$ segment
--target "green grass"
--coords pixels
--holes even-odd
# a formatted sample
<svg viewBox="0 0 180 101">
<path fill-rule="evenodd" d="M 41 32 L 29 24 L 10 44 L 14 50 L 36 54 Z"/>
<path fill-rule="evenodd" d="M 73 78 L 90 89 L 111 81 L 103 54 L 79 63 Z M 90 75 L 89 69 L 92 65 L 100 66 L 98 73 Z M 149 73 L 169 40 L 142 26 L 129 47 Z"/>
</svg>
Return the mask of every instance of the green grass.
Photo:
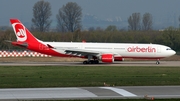
<svg viewBox="0 0 180 101">
<path fill-rule="evenodd" d="M 180 67 L 125 67 L 119 66 L 121 67 L 99 66 L 85 67 L 79 66 L 81 67 L 75 66 L 26 66 L 28 67 L 20 66 L 0 66 L 0 88 L 20 88 L 41 87 L 69 87 L 76 86 L 74 87 L 85 86 L 103 86 L 104 81 L 108 84 L 118 86 L 139 86 L 150 85 L 148 86 L 157 85 L 180 85 Z"/>
<path fill-rule="evenodd" d="M 151 100 L 145 99 L 100 99 L 94 100 L 90 99 L 92 100 L 52 100 L 52 101 L 145 101 L 149 101 Z M 156 101 L 179 101 L 180 99 L 153 99 Z M 38 101 L 45 101 L 43 100 L 35 100 Z M 51 101 L 50 99 L 46 101 Z M 29 101 L 29 100 L 28 99 L 28 101 Z"/>
<path fill-rule="evenodd" d="M 103 100 L 69 100 L 72 101 L 150 101 L 147 99 L 105 99 Z M 179 101 L 180 99 L 155 99 L 155 101 Z M 61 99 L 61 101 L 62 101 L 62 100 Z M 65 101 L 65 100 L 64 99 L 64 101 Z M 67 100 L 66 99 L 66 101 L 67 101 Z"/>
</svg>

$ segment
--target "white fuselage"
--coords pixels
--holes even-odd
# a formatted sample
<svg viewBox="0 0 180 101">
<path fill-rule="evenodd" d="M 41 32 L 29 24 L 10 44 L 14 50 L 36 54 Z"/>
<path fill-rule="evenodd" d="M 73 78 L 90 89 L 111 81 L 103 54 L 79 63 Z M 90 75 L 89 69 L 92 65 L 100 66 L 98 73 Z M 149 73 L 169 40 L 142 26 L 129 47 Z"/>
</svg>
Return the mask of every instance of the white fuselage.
<svg viewBox="0 0 180 101">
<path fill-rule="evenodd" d="M 65 54 L 65 51 L 63 51 L 68 49 L 72 50 L 76 50 L 93 51 L 99 52 L 99 55 L 104 54 L 114 54 L 114 57 L 132 58 L 147 58 L 151 59 L 156 58 L 162 58 L 171 56 L 175 54 L 176 52 L 169 47 L 167 46 L 156 44 L 140 44 L 122 43 L 90 43 L 72 42 L 42 42 L 45 44 L 49 44 L 56 48 L 54 50 L 60 53 Z"/>
</svg>

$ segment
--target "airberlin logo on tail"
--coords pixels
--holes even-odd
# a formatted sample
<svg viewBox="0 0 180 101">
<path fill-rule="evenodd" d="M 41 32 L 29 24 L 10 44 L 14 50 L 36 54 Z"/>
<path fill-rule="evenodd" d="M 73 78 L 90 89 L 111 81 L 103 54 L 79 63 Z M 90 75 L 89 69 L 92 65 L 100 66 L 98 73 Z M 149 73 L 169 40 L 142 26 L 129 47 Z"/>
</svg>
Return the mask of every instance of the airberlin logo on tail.
<svg viewBox="0 0 180 101">
<path fill-rule="evenodd" d="M 147 48 L 143 47 L 141 47 L 135 46 L 137 47 L 131 46 L 133 47 L 128 47 L 127 50 L 129 52 L 142 52 L 155 53 L 156 52 L 156 48 L 152 48 L 151 46 L 145 47 Z"/>
<path fill-rule="evenodd" d="M 26 31 L 24 26 L 20 23 L 14 23 L 13 26 L 15 32 L 18 39 L 18 41 L 26 41 L 27 37 Z"/>
</svg>

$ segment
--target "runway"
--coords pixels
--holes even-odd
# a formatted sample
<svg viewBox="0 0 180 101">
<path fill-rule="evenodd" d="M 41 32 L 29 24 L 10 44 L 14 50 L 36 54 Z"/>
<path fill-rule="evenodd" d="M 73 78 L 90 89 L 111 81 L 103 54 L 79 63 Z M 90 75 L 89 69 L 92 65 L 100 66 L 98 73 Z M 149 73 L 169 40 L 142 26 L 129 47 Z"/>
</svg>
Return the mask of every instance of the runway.
<svg viewBox="0 0 180 101">
<path fill-rule="evenodd" d="M 180 86 L 123 86 L 119 87 L 75 87 L 55 88 L 17 88 L 11 89 L 13 88 L 7 89 L 0 89 L 0 101 L 9 100 L 7 101 L 12 100 L 12 101 L 19 100 L 42 100 L 71 99 L 127 99 L 125 98 L 130 99 L 136 98 L 134 99 L 141 98 L 149 99 L 168 98 L 180 98 Z M 157 65 L 155 63 L 155 61 L 128 61 L 116 62 L 112 64 L 101 63 L 99 64 L 91 64 L 85 65 L 80 62 L 30 62 L 25 61 L 21 62 L 0 62 L 0 66 L 167 66 L 175 67 L 180 66 L 180 62 L 178 61 L 161 61 L 161 64 Z"/>
<path fill-rule="evenodd" d="M 0 62 L 0 66 L 168 66 L 175 67 L 180 66 L 180 62 L 178 61 L 161 61 L 159 65 L 155 64 L 155 61 L 124 61 L 120 62 L 108 63 L 90 64 L 82 64 L 82 62 L 33 62 L 21 61 L 23 62 L 17 61 L 19 62 Z"/>
<path fill-rule="evenodd" d="M 180 86 L 126 86 L 122 87 L 77 87 L 57 88 L 27 88 L 7 89 L 0 89 L 0 100 L 24 100 L 36 100 L 41 99 L 45 100 L 66 99 L 123 99 L 128 98 L 126 99 L 137 98 L 146 99 L 171 98 L 180 98 Z"/>
</svg>

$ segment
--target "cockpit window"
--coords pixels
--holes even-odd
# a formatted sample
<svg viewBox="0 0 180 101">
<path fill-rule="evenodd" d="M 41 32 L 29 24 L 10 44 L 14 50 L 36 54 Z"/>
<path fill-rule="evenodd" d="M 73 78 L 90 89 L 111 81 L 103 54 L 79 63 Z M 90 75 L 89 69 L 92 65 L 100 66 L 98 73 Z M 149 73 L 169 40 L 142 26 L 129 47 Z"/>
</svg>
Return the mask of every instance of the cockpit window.
<svg viewBox="0 0 180 101">
<path fill-rule="evenodd" d="M 166 50 L 173 50 L 171 48 L 167 48 Z"/>
</svg>

